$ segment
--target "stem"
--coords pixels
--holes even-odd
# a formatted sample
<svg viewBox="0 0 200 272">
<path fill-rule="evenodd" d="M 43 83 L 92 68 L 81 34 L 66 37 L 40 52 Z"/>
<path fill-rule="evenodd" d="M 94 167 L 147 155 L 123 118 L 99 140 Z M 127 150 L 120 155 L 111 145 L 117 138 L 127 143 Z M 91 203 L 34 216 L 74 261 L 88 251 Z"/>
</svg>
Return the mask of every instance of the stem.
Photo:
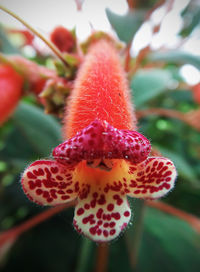
<svg viewBox="0 0 200 272">
<path fill-rule="evenodd" d="M 23 233 L 39 224 L 49 218 L 67 208 L 71 207 L 75 205 L 75 201 L 72 202 L 54 207 L 47 210 L 37 215 L 18 226 L 4 232 L 0 234 L 0 246 L 9 238 L 16 238 L 20 236 Z"/>
<path fill-rule="evenodd" d="M 179 218 L 185 221 L 191 225 L 199 234 L 200 232 L 200 219 L 197 217 L 186 212 L 176 208 L 168 204 L 158 201 L 152 201 L 148 200 L 147 202 L 146 200 L 146 204 L 151 207 L 155 208 L 170 214 Z"/>
<path fill-rule="evenodd" d="M 184 122 L 193 127 L 197 130 L 200 131 L 200 125 L 198 121 L 200 114 L 199 110 L 195 110 L 187 113 L 182 113 L 176 110 L 167 109 L 159 108 L 150 108 L 152 109 L 140 110 L 142 111 L 137 111 L 136 116 L 137 114 L 137 118 L 140 118 L 151 115 L 159 115 L 178 119 Z"/>
<path fill-rule="evenodd" d="M 149 109 L 137 111 L 137 114 L 138 118 L 144 117 L 150 115 L 150 114 L 155 115 L 153 114 L 157 115 L 161 115 L 165 116 L 179 119 L 183 121 L 184 121 L 184 118 L 182 113 L 178 111 L 174 110 L 159 108 L 152 108 L 150 109 Z"/>
<path fill-rule="evenodd" d="M 2 10 L 13 17 L 20 22 L 25 26 L 33 33 L 43 41 L 54 53 L 64 64 L 65 65 L 68 67 L 68 65 L 64 58 L 63 57 L 61 52 L 49 41 L 45 38 L 37 31 L 31 26 L 27 23 L 21 18 L 13 12 L 6 8 L 0 5 L 0 9 Z"/>
<path fill-rule="evenodd" d="M 142 65 L 142 62 L 146 56 L 147 56 L 150 51 L 150 47 L 148 46 L 144 47 L 146 48 L 141 49 L 136 58 L 135 63 L 131 70 L 129 72 L 129 78 L 132 78 L 137 71 Z"/>
<path fill-rule="evenodd" d="M 144 200 L 137 199 L 135 200 L 134 200 L 133 204 L 135 207 L 135 213 L 133 227 L 130 227 L 125 234 L 125 236 L 127 247 L 129 254 L 130 263 L 133 270 L 137 269 L 136 268 L 138 257 L 140 244 L 142 236 L 143 229 L 143 225 L 145 209 L 145 204 Z"/>
<path fill-rule="evenodd" d="M 136 0 L 135 1 L 133 0 L 127 0 L 127 3 L 130 10 L 133 10 L 135 8 L 136 4 Z"/>
<path fill-rule="evenodd" d="M 107 270 L 108 261 L 109 249 L 109 244 L 107 243 L 100 243 L 102 244 L 98 244 L 97 251 L 97 255 L 95 268 L 95 272 L 106 272 Z"/>
<path fill-rule="evenodd" d="M 88 270 L 88 264 L 91 252 L 91 250 L 93 243 L 92 241 L 84 237 L 82 237 L 82 244 L 81 246 L 79 260 L 78 265 L 76 271 L 77 272 L 87 272 Z"/>
<path fill-rule="evenodd" d="M 131 61 L 130 51 L 132 42 L 128 43 L 130 44 L 127 44 L 126 50 L 125 63 L 125 67 L 124 68 L 126 72 L 129 72 L 130 68 L 130 59 Z"/>
</svg>

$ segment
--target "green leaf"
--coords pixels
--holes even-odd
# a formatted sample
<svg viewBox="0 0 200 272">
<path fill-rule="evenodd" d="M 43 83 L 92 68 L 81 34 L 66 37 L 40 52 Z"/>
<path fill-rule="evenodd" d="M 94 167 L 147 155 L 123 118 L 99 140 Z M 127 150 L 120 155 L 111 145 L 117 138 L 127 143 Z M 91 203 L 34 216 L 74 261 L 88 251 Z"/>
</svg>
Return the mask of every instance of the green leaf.
<svg viewBox="0 0 200 272">
<path fill-rule="evenodd" d="M 87 239 L 89 238 L 82 237 L 82 243 L 80 248 L 80 252 L 78 264 L 77 269 L 76 267 L 76 272 L 84 272 L 88 271 L 89 267 L 89 265 L 91 262 L 91 255 L 93 250 L 94 252 L 94 245 L 91 240 Z"/>
<path fill-rule="evenodd" d="M 3 29 L 2 25 L 0 23 L 0 51 L 4 53 L 5 54 L 20 54 L 20 52 L 16 47 L 12 45 L 8 39 L 4 30 Z"/>
<path fill-rule="evenodd" d="M 179 34 L 184 37 L 185 37 L 189 36 L 192 32 L 200 23 L 200 8 L 198 3 L 196 2 L 198 1 L 191 1 L 184 11 L 182 12 L 181 16 L 182 16 L 184 21 L 184 25 L 182 29 Z"/>
<path fill-rule="evenodd" d="M 189 224 L 177 218 L 154 209 L 148 208 L 145 215 L 144 226 L 144 233 L 140 253 L 138 267 L 137 271 L 148 272 L 162 271 L 163 272 L 176 272 L 180 271 L 182 272 L 195 271 L 199 271 L 200 260 L 199 255 L 200 257 L 200 236 L 193 230 Z"/>
<path fill-rule="evenodd" d="M 172 50 L 170 51 L 157 53 L 153 53 L 148 55 L 148 60 L 152 62 L 158 62 L 162 61 L 168 63 L 173 63 L 181 65 L 186 64 L 190 64 L 194 66 L 198 69 L 200 70 L 200 57 L 191 54 L 183 51 Z"/>
<path fill-rule="evenodd" d="M 165 70 L 155 69 L 152 69 L 148 70 L 141 70 L 136 73 L 131 82 L 131 87 L 133 94 L 134 102 L 136 106 L 137 107 L 141 105 L 165 91 L 170 85 L 171 84 L 173 80 L 171 75 L 169 71 Z"/>
<path fill-rule="evenodd" d="M 135 34 L 138 30 L 142 24 L 144 19 L 145 12 L 142 10 L 138 11 L 130 11 L 125 15 L 119 15 L 114 13 L 110 10 L 107 7 L 106 12 L 106 14 L 109 21 L 112 26 L 116 32 L 120 40 L 125 42 L 128 43 L 132 40 Z"/>
<path fill-rule="evenodd" d="M 159 146 L 155 146 L 162 154 L 164 156 L 172 160 L 177 168 L 178 174 L 186 178 L 192 182 L 196 185 L 198 184 L 198 180 L 196 176 L 195 172 L 192 166 L 187 162 L 185 158 L 177 153 L 174 153 L 174 152 L 164 148 L 164 147 Z"/>
<path fill-rule="evenodd" d="M 17 128 L 21 131 L 28 141 L 41 156 L 48 156 L 53 148 L 61 142 L 61 128 L 59 124 L 56 119 L 49 115 L 45 115 L 43 111 L 37 107 L 30 104 L 21 103 L 17 109 L 13 117 L 14 122 Z"/>
</svg>

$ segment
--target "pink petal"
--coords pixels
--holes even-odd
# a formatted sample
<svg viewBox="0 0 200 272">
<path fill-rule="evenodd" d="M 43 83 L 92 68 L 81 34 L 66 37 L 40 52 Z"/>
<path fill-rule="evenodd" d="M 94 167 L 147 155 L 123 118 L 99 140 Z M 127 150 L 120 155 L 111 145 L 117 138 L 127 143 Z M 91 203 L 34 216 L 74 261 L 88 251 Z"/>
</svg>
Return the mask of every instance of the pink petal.
<svg viewBox="0 0 200 272">
<path fill-rule="evenodd" d="M 22 186 L 24 191 L 29 199 L 41 205 L 53 205 L 62 204 L 70 201 L 76 198 L 78 193 L 79 187 L 78 182 L 74 183 L 73 180 L 73 169 L 69 169 L 57 162 L 50 160 L 39 160 L 31 164 L 25 171 L 22 176 Z"/>
<path fill-rule="evenodd" d="M 106 121 L 95 120 L 95 121 L 81 131 L 74 137 L 66 141 L 55 148 L 53 152 L 53 155 L 56 160 L 62 163 L 67 164 L 74 165 L 78 163 L 83 160 L 87 160 L 89 161 L 100 158 L 105 159 L 123 159 L 128 160 L 133 163 L 140 163 L 146 159 L 150 151 L 150 142 L 142 135 L 136 131 L 122 130 L 117 129 L 108 124 Z"/>
<path fill-rule="evenodd" d="M 127 169 L 128 173 L 126 178 L 127 178 L 125 183 L 126 187 L 126 191 L 128 195 L 133 197 L 140 198 L 153 199 L 161 197 L 168 193 L 174 186 L 175 181 L 177 174 L 176 169 L 173 163 L 169 159 L 160 157 L 150 157 L 145 161 L 141 163 L 136 165 L 132 164 L 131 166 L 129 163 L 129 168 Z"/>
<path fill-rule="evenodd" d="M 76 205 L 74 220 L 74 226 L 77 231 L 85 235 L 94 241 L 99 242 L 106 242 L 116 238 L 127 225 L 129 223 L 131 216 L 131 212 L 126 196 L 122 195 L 119 193 L 109 191 L 109 193 L 105 193 L 103 189 L 96 188 L 96 189 L 89 186 L 86 192 L 79 197 L 79 201 L 77 207 Z"/>
</svg>

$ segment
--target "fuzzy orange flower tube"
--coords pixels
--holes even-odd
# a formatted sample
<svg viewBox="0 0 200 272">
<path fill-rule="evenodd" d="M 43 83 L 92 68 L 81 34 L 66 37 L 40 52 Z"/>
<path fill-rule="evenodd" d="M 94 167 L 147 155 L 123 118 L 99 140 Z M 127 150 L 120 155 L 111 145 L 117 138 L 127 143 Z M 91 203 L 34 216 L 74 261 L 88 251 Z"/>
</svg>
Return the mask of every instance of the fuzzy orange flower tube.
<svg viewBox="0 0 200 272">
<path fill-rule="evenodd" d="M 64 136 L 66 140 L 54 149 L 52 154 L 54 159 L 35 161 L 24 172 L 22 178 L 22 186 L 29 199 L 41 205 L 58 205 L 72 200 L 77 199 L 73 223 L 76 230 L 97 242 L 105 242 L 114 239 L 125 229 L 131 218 L 131 211 L 127 199 L 127 195 L 132 197 L 148 199 L 153 199 L 163 196 L 173 188 L 176 176 L 176 170 L 172 162 L 166 158 L 158 157 L 148 157 L 150 150 L 150 142 L 142 135 L 136 131 L 134 112 L 131 106 L 129 92 L 126 79 L 117 53 L 112 45 L 106 41 L 99 41 L 91 47 L 79 71 L 64 120 Z"/>
</svg>

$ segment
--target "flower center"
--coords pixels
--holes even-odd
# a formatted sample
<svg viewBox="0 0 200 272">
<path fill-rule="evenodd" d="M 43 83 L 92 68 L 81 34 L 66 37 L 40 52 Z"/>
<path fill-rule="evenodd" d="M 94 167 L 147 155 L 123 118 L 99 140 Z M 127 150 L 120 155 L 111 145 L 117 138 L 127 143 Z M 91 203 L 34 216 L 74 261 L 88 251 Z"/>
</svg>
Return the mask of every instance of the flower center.
<svg viewBox="0 0 200 272">
<path fill-rule="evenodd" d="M 87 166 L 88 166 L 92 168 L 99 168 L 99 169 L 107 171 L 111 171 L 113 166 L 113 161 L 109 159 L 96 159 L 94 160 L 88 160 L 87 162 Z"/>
</svg>

